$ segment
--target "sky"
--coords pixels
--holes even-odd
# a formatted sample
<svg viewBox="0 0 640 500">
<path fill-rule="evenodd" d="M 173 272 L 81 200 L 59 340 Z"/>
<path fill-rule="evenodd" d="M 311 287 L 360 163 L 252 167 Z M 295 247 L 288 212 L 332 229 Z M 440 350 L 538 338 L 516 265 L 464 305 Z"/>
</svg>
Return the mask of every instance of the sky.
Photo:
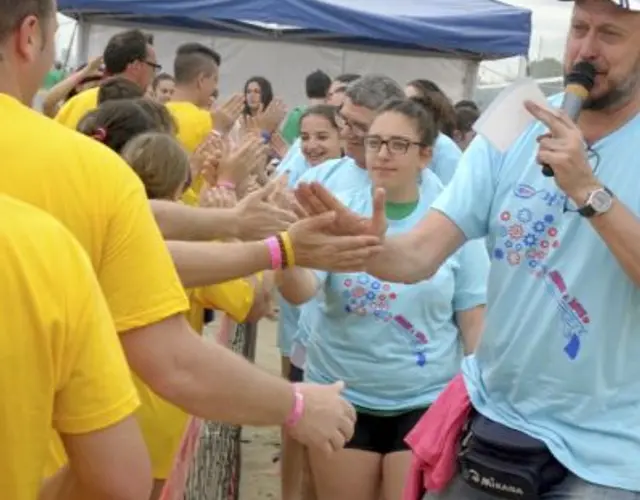
<svg viewBox="0 0 640 500">
<path fill-rule="evenodd" d="M 568 29 L 572 2 L 560 2 L 556 0 L 501 0 L 505 3 L 528 8 L 533 11 L 533 30 L 530 54 L 530 59 L 536 59 L 546 57 L 562 58 L 565 37 Z M 488 62 L 483 64 L 480 73 L 482 80 L 488 82 L 499 82 L 514 78 L 518 72 L 519 64 L 517 58 L 508 60 Z M 60 27 L 57 37 L 58 48 L 68 47 L 73 35 L 73 22 L 60 16 Z"/>
<path fill-rule="evenodd" d="M 533 29 L 530 52 L 529 56 L 531 60 L 547 57 L 551 57 L 562 60 L 566 35 L 569 26 L 572 7 L 572 2 L 560 2 L 556 0 L 502 0 L 506 3 L 530 9 L 533 13 Z M 484 63 L 480 73 L 483 81 L 499 81 L 516 76 L 518 71 L 518 60 L 511 60 L 499 61 Z"/>
</svg>

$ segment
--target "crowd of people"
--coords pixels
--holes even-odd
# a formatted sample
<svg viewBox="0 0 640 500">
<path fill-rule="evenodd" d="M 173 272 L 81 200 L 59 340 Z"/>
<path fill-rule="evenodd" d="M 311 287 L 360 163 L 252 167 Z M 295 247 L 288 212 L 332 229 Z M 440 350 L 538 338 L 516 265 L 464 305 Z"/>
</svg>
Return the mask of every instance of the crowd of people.
<svg viewBox="0 0 640 500">
<path fill-rule="evenodd" d="M 158 64 L 152 37 L 135 28 L 114 35 L 99 56 L 47 90 L 40 113 L 30 106 L 55 58 L 56 5 L 52 0 L 0 0 L 0 142 L 4 175 L 0 176 L 0 287 L 4 303 L 0 319 L 0 492 L 12 500 L 114 499 L 145 500 L 164 499 L 190 416 L 232 424 L 282 427 L 280 466 L 283 500 L 482 500 L 496 498 L 615 500 L 640 499 L 640 425 L 637 420 L 640 341 L 640 225 L 632 143 L 640 125 L 640 6 L 629 0 L 576 0 L 566 46 L 565 70 L 584 60 L 597 67 L 596 81 L 577 125 L 559 111 L 562 95 L 552 97 L 548 106 L 526 103 L 536 122 L 505 152 L 472 132 L 480 111 L 472 101 L 454 102 L 430 79 L 396 82 L 391 75 L 310 73 L 305 82 L 308 103 L 288 111 L 267 78 L 253 75 L 238 93 L 223 99 L 217 94 L 222 56 L 202 43 L 177 46 L 171 73 Z M 237 324 L 277 317 L 283 376 L 272 376 L 229 350 L 224 335 L 213 341 L 202 334 L 214 311 Z M 555 176 L 542 176 L 541 165 L 549 165 Z"/>
</svg>

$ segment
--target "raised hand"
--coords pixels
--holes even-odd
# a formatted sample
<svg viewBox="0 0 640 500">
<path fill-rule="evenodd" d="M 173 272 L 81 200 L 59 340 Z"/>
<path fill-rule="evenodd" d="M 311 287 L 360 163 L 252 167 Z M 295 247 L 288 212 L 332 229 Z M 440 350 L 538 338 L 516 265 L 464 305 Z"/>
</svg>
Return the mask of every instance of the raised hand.
<svg viewBox="0 0 640 500">
<path fill-rule="evenodd" d="M 257 126 L 261 132 L 265 132 L 272 134 L 276 131 L 286 116 L 287 111 L 286 106 L 281 99 L 276 98 L 272 100 L 266 109 L 260 111 L 255 117 L 255 121 Z"/>
<path fill-rule="evenodd" d="M 200 196 L 200 206 L 207 208 L 232 208 L 236 206 L 237 200 L 235 191 L 226 188 L 214 187 L 210 187 L 209 185 L 205 185 L 201 191 Z"/>
<path fill-rule="evenodd" d="M 201 174 L 210 185 L 215 185 L 217 182 L 219 162 L 224 152 L 225 146 L 224 141 L 218 133 L 212 132 L 207 137 L 191 156 L 190 162 L 192 179 L 197 179 Z"/>
<path fill-rule="evenodd" d="M 267 149 L 259 137 L 253 136 L 247 136 L 237 148 L 232 151 L 228 145 L 225 146 L 222 157 L 219 162 L 218 169 L 218 176 L 219 182 L 230 182 L 237 185 L 245 181 L 247 177 L 261 166 L 266 160 Z"/>
<path fill-rule="evenodd" d="M 280 133 L 273 133 L 271 137 L 270 145 L 272 150 L 276 157 L 280 159 L 284 158 L 287 154 L 289 149 L 288 145 L 283 138 Z"/>
<path fill-rule="evenodd" d="M 293 211 L 283 209 L 271 203 L 270 199 L 277 187 L 274 183 L 269 183 L 264 187 L 248 195 L 243 199 L 232 209 L 235 213 L 235 219 L 238 226 L 237 233 L 238 238 L 244 240 L 259 240 L 276 234 L 289 228 L 298 218 Z"/>
<path fill-rule="evenodd" d="M 330 385 L 299 384 L 299 388 L 304 397 L 304 411 L 301 420 L 288 431 L 293 438 L 306 445 L 323 451 L 329 455 L 343 448 L 345 444 L 352 438 L 356 419 L 356 412 L 352 405 L 342 398 L 341 393 L 344 388 L 344 384 L 340 382 Z"/>
<path fill-rule="evenodd" d="M 293 247 L 296 265 L 309 268 L 335 272 L 356 272 L 365 270 L 367 261 L 382 250 L 380 237 L 366 234 L 354 235 L 337 235 L 333 227 L 336 223 L 337 214 L 333 212 L 328 212 L 301 220 L 291 226 L 288 231 Z"/>
<path fill-rule="evenodd" d="M 83 70 L 85 74 L 93 76 L 94 75 L 103 73 L 103 56 L 92 58 Z"/>
<path fill-rule="evenodd" d="M 345 206 L 323 186 L 318 183 L 307 184 L 302 182 L 297 188 L 295 193 L 298 202 L 305 212 L 311 216 L 332 212 L 336 215 L 332 223 L 325 229 L 333 235 L 373 235 L 383 238 L 387 228 L 387 223 L 385 213 L 385 194 L 383 189 L 376 189 L 374 193 L 373 208 L 373 213 L 371 218 L 364 217 L 352 211 Z"/>
<path fill-rule="evenodd" d="M 244 107 L 244 95 L 237 93 L 231 96 L 228 100 L 221 105 L 214 108 L 212 112 L 214 120 L 214 128 L 222 134 L 225 135 L 229 133 L 240 116 Z"/>
</svg>

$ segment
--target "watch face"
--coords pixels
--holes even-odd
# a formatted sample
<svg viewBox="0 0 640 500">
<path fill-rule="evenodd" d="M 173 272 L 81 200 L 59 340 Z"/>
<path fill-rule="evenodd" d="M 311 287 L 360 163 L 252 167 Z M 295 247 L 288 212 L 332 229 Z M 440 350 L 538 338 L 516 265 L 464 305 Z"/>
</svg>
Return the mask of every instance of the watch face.
<svg viewBox="0 0 640 500">
<path fill-rule="evenodd" d="M 594 210 L 598 213 L 605 213 L 611 208 L 613 200 L 610 194 L 603 190 L 598 190 L 592 194 L 590 204 Z"/>
</svg>

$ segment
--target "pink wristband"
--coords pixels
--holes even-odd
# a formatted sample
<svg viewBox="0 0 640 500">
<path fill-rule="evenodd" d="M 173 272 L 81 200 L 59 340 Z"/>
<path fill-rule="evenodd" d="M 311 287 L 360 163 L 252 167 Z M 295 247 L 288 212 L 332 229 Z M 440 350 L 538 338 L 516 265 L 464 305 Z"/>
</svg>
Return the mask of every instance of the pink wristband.
<svg viewBox="0 0 640 500">
<path fill-rule="evenodd" d="M 273 236 L 266 239 L 265 242 L 269 250 L 270 255 L 271 259 L 271 266 L 272 270 L 277 270 L 282 269 L 283 259 L 282 253 L 278 239 L 274 236 Z"/>
<path fill-rule="evenodd" d="M 232 182 L 223 181 L 218 183 L 217 186 L 218 187 L 230 190 L 235 191 L 236 187 L 236 185 Z"/>
<path fill-rule="evenodd" d="M 293 427 L 298 424 L 302 417 L 304 412 L 304 397 L 298 385 L 299 384 L 293 384 L 294 400 L 294 405 L 285 423 L 285 427 L 289 428 Z"/>
</svg>

